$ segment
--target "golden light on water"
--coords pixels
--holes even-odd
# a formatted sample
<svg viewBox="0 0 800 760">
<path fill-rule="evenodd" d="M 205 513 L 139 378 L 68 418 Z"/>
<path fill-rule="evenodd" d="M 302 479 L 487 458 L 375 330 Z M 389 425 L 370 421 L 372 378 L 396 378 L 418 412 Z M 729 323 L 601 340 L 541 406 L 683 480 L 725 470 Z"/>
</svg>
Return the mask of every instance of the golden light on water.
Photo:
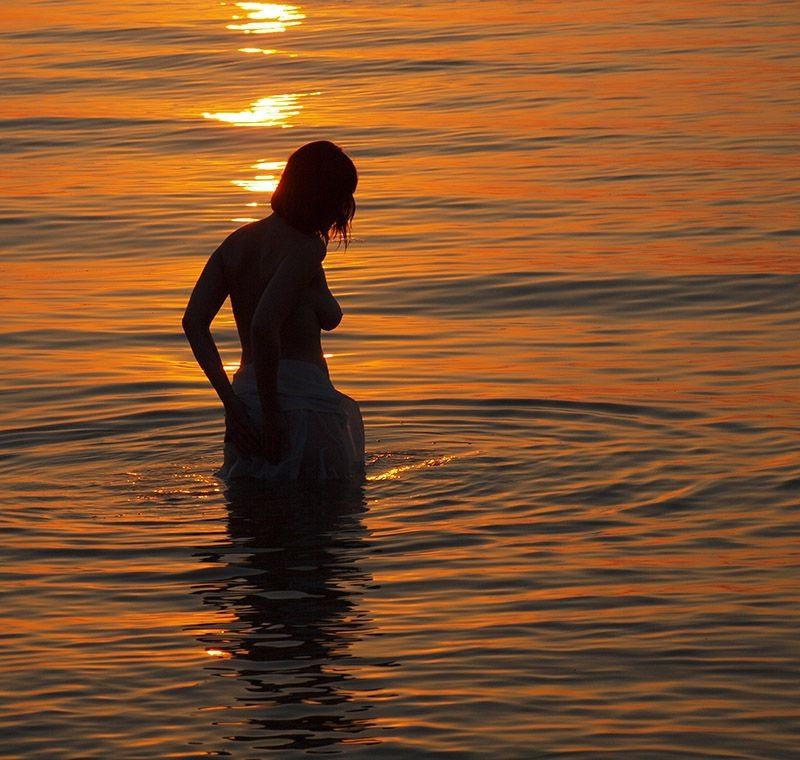
<svg viewBox="0 0 800 760">
<path fill-rule="evenodd" d="M 243 22 L 230 24 L 225 28 L 235 31 L 240 31 L 246 34 L 271 34 L 285 32 L 289 27 L 299 25 L 305 17 L 298 6 L 285 4 L 252 2 L 238 2 L 237 7 L 246 12 L 246 21 L 236 14 L 233 18 L 235 22 Z"/>
<path fill-rule="evenodd" d="M 7 497 L 8 621 L 17 650 L 0 669 L 4 677 L 40 687 L 6 691 L 7 734 L 19 757 L 45 755 L 55 741 L 67 756 L 86 754 L 87 730 L 98 757 L 286 752 L 308 745 L 323 751 L 470 755 L 492 745 L 498 757 L 563 752 L 681 755 L 698 736 L 722 755 L 733 730 L 741 754 L 793 756 L 791 717 L 780 692 L 791 687 L 792 616 L 798 601 L 791 511 L 796 498 L 797 369 L 789 272 L 798 272 L 789 154 L 793 115 L 790 4 L 771 4 L 769 15 L 725 5 L 582 3 L 580 17 L 559 3 L 493 3 L 487 15 L 473 2 L 298 4 L 243 2 L 98 4 L 91 0 L 67 0 L 50 6 L 44 27 L 33 3 L 6 3 L 13 35 L 4 117 L 4 277 L 5 371 L 13 386 L 3 410 Z M 346 313 L 341 329 L 322 337 L 335 386 L 361 402 L 367 424 L 368 482 L 347 490 L 310 489 L 306 514 L 280 486 L 229 488 L 212 474 L 223 460 L 224 411 L 180 334 L 180 316 L 206 257 L 232 228 L 266 216 L 287 155 L 305 140 L 328 137 L 354 151 L 360 173 L 358 244 L 328 256 L 330 285 Z M 227 374 L 237 372 L 241 351 L 229 301 L 212 325 Z M 132 707 L 123 730 L 101 731 L 110 693 Z M 163 78 L 157 68 L 183 49 L 179 74 Z"/>
<path fill-rule="evenodd" d="M 311 93 L 287 93 L 261 98 L 251 104 L 249 109 L 236 112 L 203 112 L 204 118 L 226 122 L 238 126 L 278 126 L 286 129 L 292 125 L 288 121 L 299 115 L 303 108 L 299 100 Z"/>
<path fill-rule="evenodd" d="M 239 52 L 251 54 L 257 54 L 272 55 L 278 52 L 276 49 L 267 49 L 255 47 L 247 47 L 243 48 L 239 48 Z"/>
<path fill-rule="evenodd" d="M 238 126 L 254 126 L 288 128 L 292 126 L 292 120 L 299 116 L 303 108 L 300 99 L 312 93 L 287 93 L 263 97 L 251 103 L 248 109 L 237 111 L 204 112 L 202 117 Z M 285 33 L 289 27 L 298 26 L 306 17 L 300 10 L 299 6 L 279 3 L 239 2 L 235 6 L 246 13 L 246 21 L 239 15 L 233 15 L 233 23 L 227 25 L 227 29 L 248 34 Z M 253 178 L 231 180 L 232 184 L 251 192 L 271 194 L 277 187 L 285 162 L 260 160 L 250 167 L 259 171 Z M 239 48 L 239 52 L 250 54 L 275 55 L 279 50 L 251 45 Z M 237 223 L 255 222 L 255 217 L 239 216 L 232 220 Z M 297 54 L 286 53 L 291 58 Z"/>
<path fill-rule="evenodd" d="M 253 179 L 239 180 L 232 180 L 232 184 L 246 189 L 253 192 L 273 192 L 276 188 L 280 179 L 280 175 L 285 165 L 285 161 L 260 161 L 250 167 L 267 173 L 256 175 Z"/>
<path fill-rule="evenodd" d="M 455 455 L 443 455 L 441 456 L 433 457 L 420 462 L 396 466 L 377 474 L 367 476 L 367 480 L 373 481 L 392 480 L 399 479 L 402 474 L 409 471 L 419 470 L 434 467 L 442 466 L 455 459 Z"/>
</svg>

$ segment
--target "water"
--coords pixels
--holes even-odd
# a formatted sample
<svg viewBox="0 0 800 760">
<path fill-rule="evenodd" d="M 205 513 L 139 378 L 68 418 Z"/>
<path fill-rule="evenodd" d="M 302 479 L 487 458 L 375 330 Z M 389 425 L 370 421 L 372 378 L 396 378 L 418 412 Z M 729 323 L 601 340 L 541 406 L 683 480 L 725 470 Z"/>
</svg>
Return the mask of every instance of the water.
<svg viewBox="0 0 800 760">
<path fill-rule="evenodd" d="M 26 0 L 2 11 L 2 322 L 2 581 L 5 645 L 0 653 L 0 750 L 6 758 L 168 758 L 333 755 L 387 757 L 800 758 L 798 552 L 800 490 L 798 180 L 798 11 L 796 3 L 514 2 L 491 0 L 306 2 L 296 5 Z M 321 137 L 343 144 L 361 170 L 355 244 L 328 256 L 329 279 L 347 314 L 325 345 L 335 383 L 362 403 L 368 434 L 368 480 L 350 487 L 225 487 L 212 476 L 221 458 L 222 415 L 178 328 L 188 293 L 207 254 L 236 226 L 263 215 L 283 161 L 296 146 Z M 214 326 L 227 365 L 236 368 L 235 330 L 227 307 Z"/>
</svg>

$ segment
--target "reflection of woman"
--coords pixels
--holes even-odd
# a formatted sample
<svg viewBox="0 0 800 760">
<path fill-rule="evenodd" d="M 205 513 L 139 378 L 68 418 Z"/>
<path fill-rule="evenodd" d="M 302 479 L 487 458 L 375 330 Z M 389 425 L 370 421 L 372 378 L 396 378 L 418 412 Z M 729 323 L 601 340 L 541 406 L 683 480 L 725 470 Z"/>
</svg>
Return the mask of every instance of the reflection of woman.
<svg viewBox="0 0 800 760">
<path fill-rule="evenodd" d="M 226 409 L 225 461 L 220 475 L 230 478 L 247 475 L 271 479 L 345 479 L 359 476 L 363 469 L 363 428 L 357 403 L 333 388 L 321 349 L 320 329 L 332 330 L 340 323 L 342 312 L 328 287 L 322 265 L 331 236 L 347 243 L 355 210 L 356 168 L 340 147 L 322 140 L 302 146 L 289 159 L 271 203 L 274 213 L 231 234 L 210 257 L 193 291 L 182 322 L 195 356 Z M 224 370 L 209 325 L 229 294 L 242 348 L 241 365 L 231 384 Z"/>
<path fill-rule="evenodd" d="M 354 687 L 364 671 L 372 679 L 382 663 L 361 657 L 352 647 L 372 630 L 372 622 L 363 597 L 373 578 L 361 566 L 367 551 L 363 484 L 357 483 L 292 483 L 271 485 L 245 480 L 231 481 L 225 493 L 228 509 L 228 542 L 217 542 L 208 556 L 209 570 L 199 588 L 205 603 L 218 610 L 201 639 L 204 648 L 218 650 L 236 659 L 210 661 L 209 672 L 227 677 L 216 693 L 215 708 L 226 710 L 220 731 L 228 740 L 251 743 L 252 751 L 240 754 L 223 745 L 218 754 L 254 757 L 335 747 L 341 743 L 376 741 L 369 715 L 374 708 L 368 691 Z"/>
</svg>

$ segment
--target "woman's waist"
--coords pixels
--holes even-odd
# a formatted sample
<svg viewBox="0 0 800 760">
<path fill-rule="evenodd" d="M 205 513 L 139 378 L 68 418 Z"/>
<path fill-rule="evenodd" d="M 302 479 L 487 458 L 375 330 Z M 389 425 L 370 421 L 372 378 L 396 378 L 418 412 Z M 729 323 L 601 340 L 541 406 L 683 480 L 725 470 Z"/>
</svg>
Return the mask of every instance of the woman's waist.
<svg viewBox="0 0 800 760">
<path fill-rule="evenodd" d="M 306 396 L 326 396 L 337 393 L 330 380 L 324 359 L 321 366 L 317 361 L 287 357 L 280 357 L 277 368 L 277 390 L 279 395 Z M 240 395 L 258 394 L 254 362 L 244 362 L 235 372 L 232 384 L 235 392 Z"/>
<path fill-rule="evenodd" d="M 320 345 L 313 347 L 301 347 L 282 345 L 279 362 L 290 361 L 305 362 L 310 363 L 318 367 L 327 373 L 327 365 Z M 248 366 L 253 364 L 252 351 L 245 350 L 242 354 L 240 362 L 240 367 Z"/>
<path fill-rule="evenodd" d="M 308 357 L 289 355 L 281 355 L 278 364 L 279 366 L 285 363 L 293 363 L 298 362 L 311 364 L 320 369 L 327 370 L 327 364 L 324 358 L 320 359 Z M 254 368 L 254 360 L 249 357 L 240 361 L 240 366 L 234 371 L 237 372 L 245 367 L 250 368 Z"/>
</svg>

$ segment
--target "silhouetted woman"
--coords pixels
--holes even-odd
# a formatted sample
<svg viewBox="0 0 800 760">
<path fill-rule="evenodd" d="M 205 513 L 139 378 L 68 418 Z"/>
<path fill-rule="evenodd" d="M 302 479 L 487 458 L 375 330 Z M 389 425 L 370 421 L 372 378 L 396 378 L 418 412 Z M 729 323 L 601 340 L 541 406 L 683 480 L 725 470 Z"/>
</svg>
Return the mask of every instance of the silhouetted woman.
<svg viewBox="0 0 800 760">
<path fill-rule="evenodd" d="M 349 479 L 363 475 L 363 427 L 357 403 L 332 387 L 321 346 L 320 329 L 333 330 L 342 319 L 342 311 L 328 287 L 322 265 L 330 238 L 348 243 L 355 209 L 356 169 L 347 155 L 335 144 L 323 140 L 302 146 L 289 159 L 271 201 L 272 215 L 234 231 L 210 257 L 192 293 L 182 323 L 196 359 L 223 402 L 226 415 L 225 460 L 219 475 L 226 478 L 245 476 L 279 480 L 314 479 Z M 210 331 L 211 322 L 229 295 L 242 347 L 241 365 L 230 383 Z"/>
</svg>

